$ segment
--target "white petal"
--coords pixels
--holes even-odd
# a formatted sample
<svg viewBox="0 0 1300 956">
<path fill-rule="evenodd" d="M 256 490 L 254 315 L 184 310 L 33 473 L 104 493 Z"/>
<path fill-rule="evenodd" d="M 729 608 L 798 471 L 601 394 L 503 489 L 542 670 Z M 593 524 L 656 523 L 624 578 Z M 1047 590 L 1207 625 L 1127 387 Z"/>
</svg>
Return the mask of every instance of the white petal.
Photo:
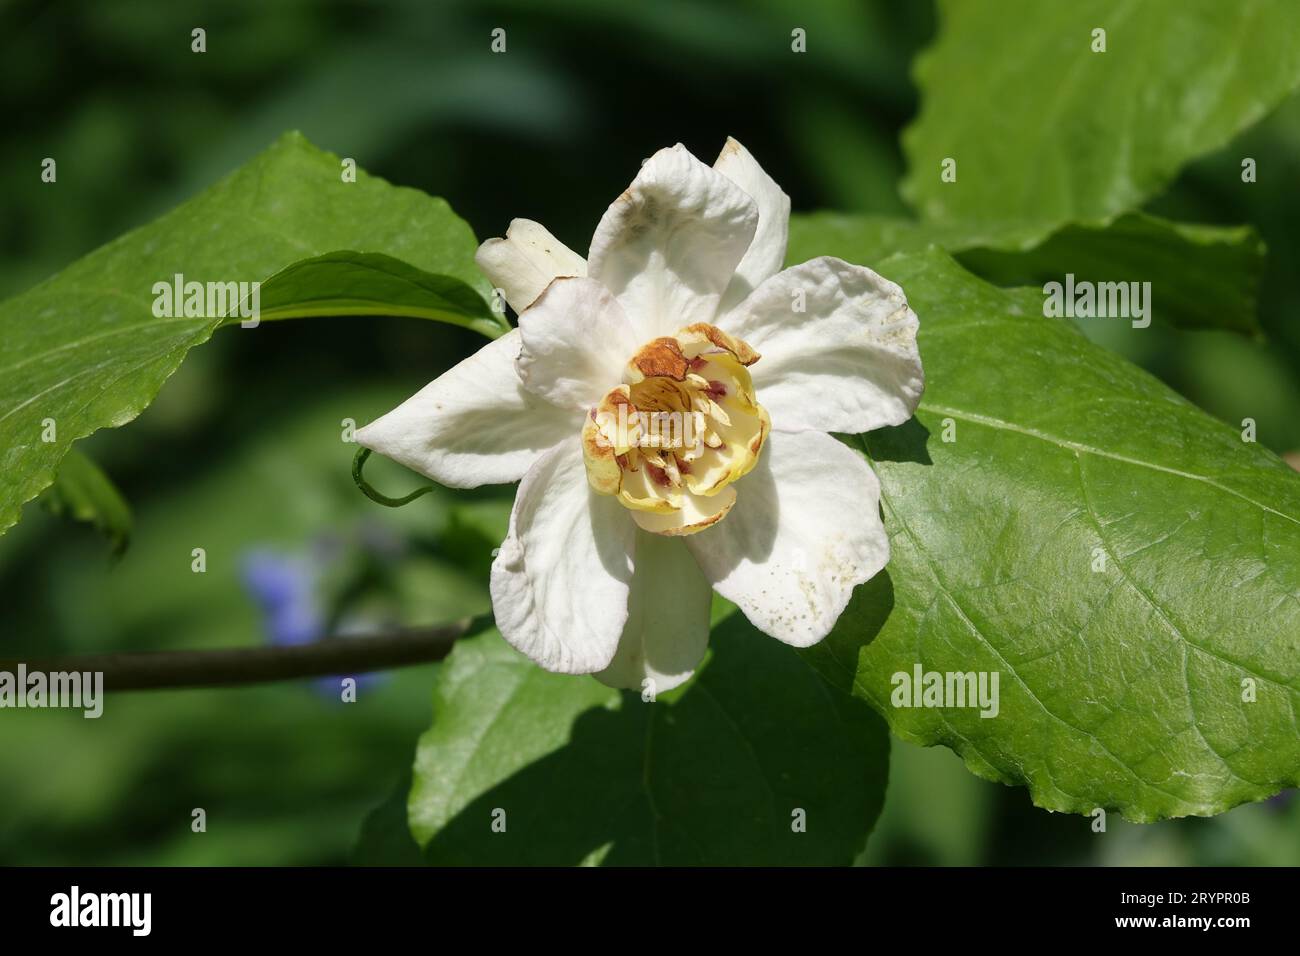
<svg viewBox="0 0 1300 956">
<path fill-rule="evenodd" d="M 635 566 L 629 601 L 629 615 L 615 656 L 609 667 L 594 676 L 608 686 L 642 691 L 648 679 L 655 694 L 666 692 L 685 682 L 705 655 L 710 627 L 711 587 L 682 541 L 643 532 L 637 536 Z"/>
<path fill-rule="evenodd" d="M 725 311 L 741 301 L 764 281 L 779 271 L 784 263 L 788 239 L 790 199 L 742 144 L 730 136 L 712 167 L 735 183 L 755 200 L 759 216 L 756 231 L 752 242 L 741 261 L 723 296 L 720 311 Z"/>
<path fill-rule="evenodd" d="M 497 628 L 511 645 L 546 669 L 563 673 L 591 673 L 605 669 L 613 658 L 628 615 L 628 598 L 632 572 L 631 556 L 636 528 L 615 499 L 596 495 L 588 487 L 581 453 L 576 440 L 556 447 L 540 458 L 521 481 L 510 520 L 510 530 L 491 569 L 490 589 Z"/>
<path fill-rule="evenodd" d="M 356 442 L 448 486 L 461 488 L 518 481 L 543 452 L 566 438 L 573 439 L 581 427 L 581 417 L 552 405 L 522 388 L 514 363 L 522 344 L 517 329 L 490 343 L 436 379 L 409 400 L 356 432 Z"/>
<path fill-rule="evenodd" d="M 772 433 L 760 465 L 737 484 L 738 502 L 724 521 L 685 540 L 717 592 L 738 605 L 755 627 L 793 646 L 810 646 L 826 636 L 846 605 L 854 587 L 875 575 L 889 560 L 889 543 L 879 515 L 879 483 L 865 459 L 830 436 L 814 432 Z"/>
<path fill-rule="evenodd" d="M 899 287 L 866 268 L 824 256 L 786 270 L 767 280 L 720 324 L 726 331 L 745 340 L 763 356 L 750 370 L 758 399 L 771 414 L 773 430 L 810 430 L 858 433 L 906 421 L 913 413 L 924 390 L 924 376 L 916 341 L 918 322 Z"/>
<path fill-rule="evenodd" d="M 688 324 L 714 321 L 721 296 L 753 239 L 759 212 L 754 200 L 731 180 L 701 163 L 680 145 L 661 150 L 647 160 L 629 188 L 608 209 L 594 233 L 589 256 L 589 274 L 610 288 L 640 332 L 641 341 L 671 333 Z"/>
<path fill-rule="evenodd" d="M 553 279 L 562 276 L 584 276 L 588 273 L 585 260 L 558 240 L 541 225 L 527 219 L 513 219 L 504 238 L 489 239 L 480 246 L 475 257 L 476 262 L 495 287 L 502 289 L 508 304 L 520 314 L 531 305 Z"/>
<path fill-rule="evenodd" d="M 522 347 L 517 362 L 518 375 L 527 389 L 558 406 L 586 410 L 596 405 L 607 392 L 622 381 L 625 366 L 639 345 L 634 331 L 620 307 L 606 288 L 592 278 L 560 278 L 551 283 L 533 306 L 519 316 Z"/>
</svg>

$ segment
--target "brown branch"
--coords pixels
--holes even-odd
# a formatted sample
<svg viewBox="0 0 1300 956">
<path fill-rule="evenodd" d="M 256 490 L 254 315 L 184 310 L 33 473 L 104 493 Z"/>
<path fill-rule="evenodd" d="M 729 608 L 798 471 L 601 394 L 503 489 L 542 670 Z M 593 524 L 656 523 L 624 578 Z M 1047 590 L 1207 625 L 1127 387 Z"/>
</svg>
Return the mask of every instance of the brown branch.
<svg viewBox="0 0 1300 956">
<path fill-rule="evenodd" d="M 30 672 L 103 672 L 105 689 L 114 691 L 234 686 L 329 676 L 345 676 L 437 661 L 447 656 L 455 641 L 469 631 L 473 622 L 469 618 L 440 627 L 367 637 L 331 638 L 304 645 L 82 655 L 40 659 L 0 660 L 0 671 L 15 672 L 20 662 Z"/>
</svg>

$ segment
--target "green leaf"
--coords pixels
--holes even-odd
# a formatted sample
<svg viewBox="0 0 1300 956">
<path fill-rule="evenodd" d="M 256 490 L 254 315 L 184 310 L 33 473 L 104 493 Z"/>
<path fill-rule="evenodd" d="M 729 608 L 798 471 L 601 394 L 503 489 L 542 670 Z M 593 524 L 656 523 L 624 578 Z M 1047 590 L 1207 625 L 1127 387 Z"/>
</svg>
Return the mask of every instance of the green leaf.
<svg viewBox="0 0 1300 956">
<path fill-rule="evenodd" d="M 197 282 L 264 281 L 281 274 L 267 294 L 288 314 L 307 276 L 323 282 L 325 294 L 376 307 L 376 298 L 398 288 L 398 308 L 416 302 L 442 319 L 469 305 L 463 289 L 443 276 L 488 295 L 489 287 L 473 263 L 475 240 L 469 227 L 441 200 L 410 189 L 395 187 L 359 171 L 355 182 L 343 182 L 340 158 L 315 148 L 298 134 L 289 134 L 227 178 L 161 218 L 100 248 L 40 285 L 0 306 L 0 531 L 17 521 L 20 506 L 50 484 L 61 458 L 74 441 L 98 429 L 123 425 L 145 408 L 191 347 L 205 341 L 225 318 L 161 318 L 153 316 L 155 282 L 172 282 L 175 274 Z M 55 441 L 42 440 L 51 422 Z M 303 259 L 317 261 L 284 273 Z M 255 327 L 228 334 L 257 335 Z"/>
<path fill-rule="evenodd" d="M 819 211 L 791 216 L 789 240 L 786 257 L 787 265 L 796 264 L 818 256 L 833 255 L 873 268 L 882 260 L 901 252 L 920 252 L 934 245 L 953 252 L 970 247 L 970 241 L 964 229 L 931 224 L 896 216 Z"/>
<path fill-rule="evenodd" d="M 1149 375 L 1088 340 L 1067 321 L 1044 319 L 1038 290 L 1000 290 L 972 276 L 942 253 L 933 251 L 887 259 L 880 270 L 903 287 L 917 314 L 928 388 L 914 421 L 861 439 L 880 477 L 893 556 L 883 579 L 861 590 L 829 639 L 805 653 L 828 679 L 870 701 L 906 741 L 950 746 L 982 777 L 1028 786 L 1038 806 L 1083 814 L 1103 806 L 1138 821 L 1216 813 L 1300 782 L 1300 477 L 1261 445 L 1244 442 L 1239 430 L 1214 420 Z M 968 708 L 894 707 L 894 676 L 919 666 L 926 672 L 999 672 L 1001 709 L 992 719 Z"/>
<path fill-rule="evenodd" d="M 633 693 L 610 690 L 592 678 L 549 674 L 511 650 L 494 630 L 459 643 L 440 671 L 434 697 L 435 723 L 419 742 L 410 804 L 411 829 L 431 864 L 600 864 L 611 865 L 848 864 L 862 847 L 883 803 L 889 740 L 882 722 L 863 703 L 830 688 L 791 649 L 757 632 L 737 613 L 715 629 L 711 654 L 695 680 L 649 704 Z M 492 831 L 495 811 L 504 811 L 505 832 Z M 793 831 L 799 809 L 805 812 L 806 832 Z"/>
<path fill-rule="evenodd" d="M 132 529 L 132 517 L 129 505 L 107 475 L 86 455 L 72 448 L 61 462 L 55 481 L 40 496 L 40 503 L 53 514 L 91 524 L 110 541 L 114 556 L 120 556 L 127 549 Z"/>
<path fill-rule="evenodd" d="M 937 43 L 918 59 L 914 73 L 923 98 L 919 117 L 902 135 L 909 171 L 901 190 L 925 220 L 969 226 L 979 246 L 1013 249 L 1030 247 L 1069 223 L 1100 226 L 1144 203 L 1169 184 L 1186 162 L 1226 145 L 1236 134 L 1259 120 L 1300 83 L 1300 5 L 1290 0 L 1084 0 L 1047 4 L 1034 0 L 940 0 L 941 25 Z M 1094 29 L 1106 30 L 1106 52 L 1092 52 Z M 956 160 L 956 182 L 941 180 L 941 163 Z"/>
<path fill-rule="evenodd" d="M 340 251 L 292 264 L 266 281 L 260 289 L 260 320 L 346 315 L 381 315 L 425 318 L 457 324 L 494 338 L 511 329 L 503 315 L 494 312 L 475 288 L 455 276 L 431 274 L 386 255 Z M 227 319 L 228 324 L 240 322 L 238 314 Z"/>
<path fill-rule="evenodd" d="M 1152 318 L 1182 328 L 1219 329 L 1256 337 L 1263 336 L 1257 315 L 1257 296 L 1265 262 L 1265 245 L 1252 226 L 1222 227 L 1176 223 L 1139 213 L 1122 216 L 1103 229 L 1069 226 L 1029 252 L 1008 252 L 974 249 L 958 257 L 967 268 L 1000 285 L 1041 285 L 1051 281 L 1062 282 L 1068 272 L 1079 282 L 1150 282 Z"/>
<path fill-rule="evenodd" d="M 420 850 L 411 835 L 407 820 L 407 799 L 411 784 L 411 777 L 409 773 L 390 796 L 367 815 L 350 855 L 350 863 L 360 866 L 419 866 L 422 862 Z"/>
<path fill-rule="evenodd" d="M 1222 227 L 1177 223 L 1140 213 L 1125 215 L 1104 227 L 1067 226 L 1033 249 L 1013 252 L 980 248 L 977 231 L 958 225 L 923 223 L 899 218 L 824 212 L 792 217 L 789 262 L 800 262 L 835 249 L 842 258 L 870 265 L 895 252 L 920 251 L 934 244 L 953 254 L 972 272 L 1001 285 L 1041 285 L 1050 281 L 1063 282 L 1067 272 L 1080 282 L 1151 282 L 1152 320 L 1181 328 L 1223 329 L 1253 336 L 1261 335 L 1257 314 L 1258 289 L 1265 262 L 1264 244 L 1252 227 Z"/>
</svg>

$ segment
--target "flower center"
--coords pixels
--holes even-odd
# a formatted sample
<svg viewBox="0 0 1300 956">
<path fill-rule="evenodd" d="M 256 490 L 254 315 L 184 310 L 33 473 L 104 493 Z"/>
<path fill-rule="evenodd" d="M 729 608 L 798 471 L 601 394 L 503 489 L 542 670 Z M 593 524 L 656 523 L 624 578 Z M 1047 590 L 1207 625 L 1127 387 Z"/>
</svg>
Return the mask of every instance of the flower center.
<svg viewBox="0 0 1300 956">
<path fill-rule="evenodd" d="M 617 496 L 640 526 L 656 533 L 674 535 L 692 534 L 722 519 L 733 504 L 737 493 L 731 484 L 754 468 L 771 425 L 767 411 L 757 403 L 748 367 L 761 357 L 746 343 L 702 322 L 686 327 L 673 336 L 657 338 L 642 346 L 625 367 L 624 381 L 610 390 L 590 413 L 582 432 L 587 475 L 591 487 L 600 494 Z"/>
</svg>

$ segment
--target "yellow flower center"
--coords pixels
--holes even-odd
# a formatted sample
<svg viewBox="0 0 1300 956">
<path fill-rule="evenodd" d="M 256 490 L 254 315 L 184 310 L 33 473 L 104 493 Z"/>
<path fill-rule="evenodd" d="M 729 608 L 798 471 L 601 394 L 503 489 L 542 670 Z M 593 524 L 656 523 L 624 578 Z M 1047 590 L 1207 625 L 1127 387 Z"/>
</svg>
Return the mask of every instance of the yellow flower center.
<svg viewBox="0 0 1300 956">
<path fill-rule="evenodd" d="M 611 389 L 591 411 L 582 431 L 587 477 L 592 488 L 600 494 L 617 496 L 642 528 L 670 536 L 694 533 L 722 519 L 733 504 L 737 494 L 731 484 L 754 468 L 771 425 L 767 411 L 757 403 L 748 367 L 761 357 L 747 344 L 710 325 L 701 323 L 686 327 L 673 336 L 654 339 L 639 349 L 625 367 L 624 382 Z"/>
</svg>

